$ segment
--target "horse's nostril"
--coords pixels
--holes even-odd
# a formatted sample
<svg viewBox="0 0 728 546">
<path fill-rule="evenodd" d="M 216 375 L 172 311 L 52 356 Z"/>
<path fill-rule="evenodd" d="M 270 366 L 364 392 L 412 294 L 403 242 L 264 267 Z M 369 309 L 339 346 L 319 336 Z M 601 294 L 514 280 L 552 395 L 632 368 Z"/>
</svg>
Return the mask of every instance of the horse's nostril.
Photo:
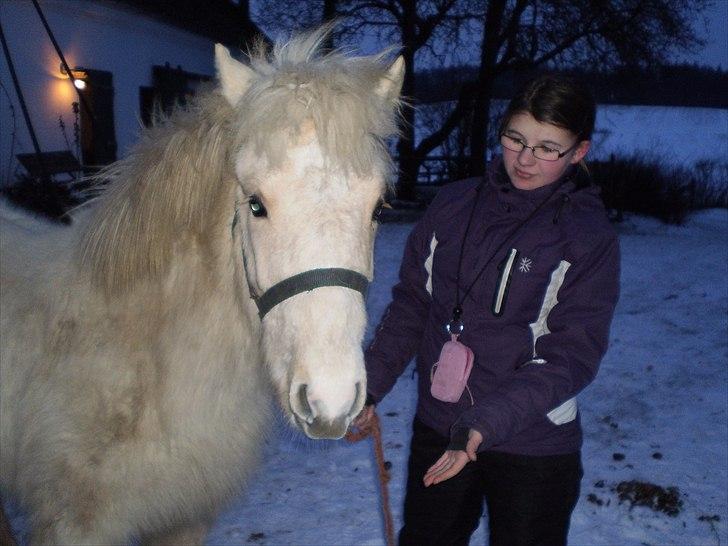
<svg viewBox="0 0 728 546">
<path fill-rule="evenodd" d="M 307 384 L 300 384 L 297 394 L 299 408 L 298 416 L 309 424 L 313 423 L 314 418 L 312 409 L 309 403 L 307 395 Z"/>
</svg>

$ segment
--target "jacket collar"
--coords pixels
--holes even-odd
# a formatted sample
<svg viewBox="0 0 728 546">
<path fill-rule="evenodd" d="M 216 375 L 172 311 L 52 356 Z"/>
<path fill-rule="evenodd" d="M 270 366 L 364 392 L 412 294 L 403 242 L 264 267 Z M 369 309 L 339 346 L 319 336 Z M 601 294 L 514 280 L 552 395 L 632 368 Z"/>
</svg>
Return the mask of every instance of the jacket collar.
<svg viewBox="0 0 728 546">
<path fill-rule="evenodd" d="M 566 171 L 557 181 L 533 190 L 524 190 L 516 188 L 511 182 L 500 157 L 493 160 L 490 170 L 488 168 L 487 182 L 495 191 L 498 201 L 502 203 L 510 210 L 530 210 L 553 194 L 554 197 L 568 195 L 590 184 L 588 175 L 575 165 L 570 166 Z"/>
</svg>

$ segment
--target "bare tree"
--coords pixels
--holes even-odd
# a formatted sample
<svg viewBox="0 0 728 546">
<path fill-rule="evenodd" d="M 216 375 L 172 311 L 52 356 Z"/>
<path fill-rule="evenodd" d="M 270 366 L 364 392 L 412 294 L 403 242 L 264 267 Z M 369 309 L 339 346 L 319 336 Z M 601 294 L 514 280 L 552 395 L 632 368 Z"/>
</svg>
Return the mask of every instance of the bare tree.
<svg viewBox="0 0 728 546">
<path fill-rule="evenodd" d="M 496 78 L 510 71 L 534 70 L 546 66 L 581 66 L 606 69 L 618 65 L 650 66 L 664 62 L 673 51 L 687 50 L 700 44 L 690 23 L 712 0 L 317 0 L 295 4 L 295 10 L 287 3 L 276 0 L 262 0 L 254 19 L 264 26 L 287 30 L 315 25 L 334 16 L 342 18 L 330 45 L 344 45 L 361 41 L 364 36 L 375 37 L 381 43 L 400 43 L 407 68 L 402 92 L 411 104 L 403 110 L 402 135 L 398 144 L 399 168 L 398 197 L 413 200 L 419 171 L 427 156 L 442 145 L 454 130 L 466 126 L 470 132 L 468 174 L 476 175 L 483 172 L 493 87 Z M 420 64 L 452 64 L 472 51 L 478 52 L 467 60 L 478 64 L 477 77 L 461 86 L 456 104 L 438 126 L 415 140 L 417 101 L 416 70 Z"/>
<path fill-rule="evenodd" d="M 672 51 L 687 50 L 701 44 L 692 27 L 692 17 L 706 8 L 708 0 L 488 0 L 485 4 L 478 76 L 473 86 L 473 122 L 470 143 L 470 175 L 483 173 L 491 98 L 494 80 L 505 72 L 532 69 L 545 65 L 598 67 L 604 69 L 620 65 L 654 66 L 665 62 Z"/>
<path fill-rule="evenodd" d="M 331 21 L 339 16 L 338 7 L 342 0 L 310 0 L 298 2 L 288 2 L 277 0 L 260 0 L 254 4 L 252 19 L 261 26 L 274 34 L 281 33 L 288 33 L 312 28 Z M 341 34 L 345 29 L 339 28 L 332 34 L 330 46 L 333 46 L 336 36 Z"/>
</svg>

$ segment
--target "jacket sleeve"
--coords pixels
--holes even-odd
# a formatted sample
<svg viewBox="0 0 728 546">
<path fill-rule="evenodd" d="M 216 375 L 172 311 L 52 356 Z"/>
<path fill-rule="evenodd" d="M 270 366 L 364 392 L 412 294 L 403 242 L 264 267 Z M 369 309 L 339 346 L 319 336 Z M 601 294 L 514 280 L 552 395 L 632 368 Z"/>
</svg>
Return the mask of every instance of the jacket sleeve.
<svg viewBox="0 0 728 546">
<path fill-rule="evenodd" d="M 368 403 L 378 403 L 392 388 L 397 379 L 417 352 L 420 346 L 432 299 L 427 287 L 429 276 L 427 260 L 431 252 L 431 244 L 434 235 L 431 218 L 433 213 L 431 206 L 408 237 L 399 274 L 399 282 L 392 288 L 392 299 L 375 331 L 374 339 L 365 352 L 365 362 L 367 374 Z"/>
<path fill-rule="evenodd" d="M 595 242 L 591 241 L 588 250 L 567 267 L 563 282 L 556 295 L 556 303 L 551 309 L 535 346 L 536 358 L 522 365 L 490 394 L 464 413 L 452 427 L 452 438 L 462 437 L 463 429 L 473 428 L 480 432 L 484 439 L 479 449 L 486 449 L 501 444 L 512 436 L 541 420 L 550 412 L 585 388 L 595 377 L 601 360 L 608 346 L 609 329 L 619 292 L 619 246 L 616 234 L 609 228 Z"/>
</svg>

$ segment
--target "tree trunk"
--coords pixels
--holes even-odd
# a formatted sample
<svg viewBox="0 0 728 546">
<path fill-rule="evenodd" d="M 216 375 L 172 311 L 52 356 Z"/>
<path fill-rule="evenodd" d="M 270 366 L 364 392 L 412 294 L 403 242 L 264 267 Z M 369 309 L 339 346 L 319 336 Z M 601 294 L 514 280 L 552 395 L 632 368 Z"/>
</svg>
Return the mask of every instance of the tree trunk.
<svg viewBox="0 0 728 546">
<path fill-rule="evenodd" d="M 490 104 L 499 51 L 502 40 L 500 33 L 503 26 L 503 18 L 506 0 L 491 0 L 487 9 L 481 50 L 477 89 L 475 95 L 470 151 L 469 172 L 470 176 L 479 176 L 485 172 L 485 163 L 487 136 L 489 128 Z"/>
<path fill-rule="evenodd" d="M 416 200 L 415 188 L 421 163 L 416 153 L 415 144 L 415 127 L 416 117 L 415 112 L 416 100 L 414 96 L 415 88 L 415 50 L 413 46 L 417 38 L 416 17 L 417 19 L 416 2 L 410 0 L 402 3 L 403 15 L 402 33 L 403 55 L 406 68 L 402 91 L 403 97 L 413 104 L 404 106 L 402 110 L 403 117 L 401 129 L 401 135 L 397 147 L 397 151 L 399 158 L 399 174 L 397 184 L 397 198 L 405 200 Z"/>
<path fill-rule="evenodd" d="M 398 143 L 397 150 L 399 158 L 399 174 L 397 184 L 397 198 L 404 200 L 416 200 L 416 195 L 415 186 L 417 181 L 419 170 L 422 162 L 416 152 L 414 144 L 415 134 L 414 128 L 415 118 L 415 112 L 413 107 L 408 106 L 403 109 L 403 121 L 402 134 Z"/>
<path fill-rule="evenodd" d="M 470 176 L 479 176 L 485 173 L 485 165 L 490 116 L 490 105 L 492 90 L 492 78 L 488 77 L 485 81 L 480 82 L 474 103 L 473 120 L 471 138 L 468 172 Z"/>
<path fill-rule="evenodd" d="M 249 4 L 249 0 L 240 0 L 238 3 L 238 9 L 241 14 L 246 22 L 251 22 L 250 15 Z"/>
<path fill-rule="evenodd" d="M 324 0 L 322 15 L 322 23 L 327 23 L 335 19 L 337 12 L 337 6 L 338 0 Z M 325 41 L 322 45 L 322 50 L 328 52 L 334 50 L 334 34 L 332 31 L 327 37 Z"/>
</svg>

